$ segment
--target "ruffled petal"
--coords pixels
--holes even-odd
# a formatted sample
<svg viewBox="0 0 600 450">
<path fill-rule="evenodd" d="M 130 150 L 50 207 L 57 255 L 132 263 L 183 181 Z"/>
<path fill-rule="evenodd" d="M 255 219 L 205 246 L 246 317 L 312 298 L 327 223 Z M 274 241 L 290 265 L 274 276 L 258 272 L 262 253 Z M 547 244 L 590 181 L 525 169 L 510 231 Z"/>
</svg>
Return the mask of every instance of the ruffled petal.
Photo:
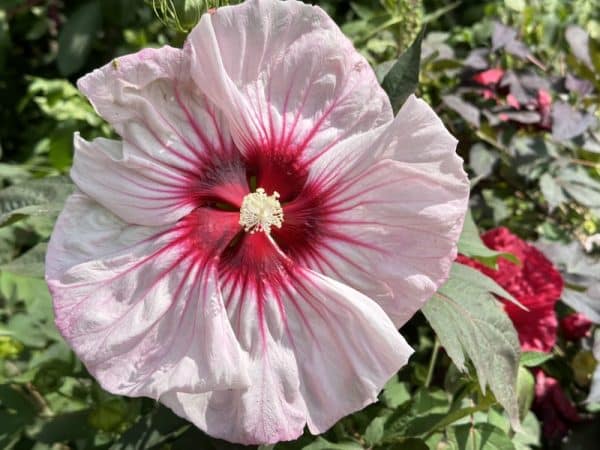
<svg viewBox="0 0 600 450">
<path fill-rule="evenodd" d="M 129 161 L 149 167 L 162 177 L 171 179 L 171 185 L 193 192 L 206 190 L 205 184 L 213 182 L 215 178 L 223 178 L 222 172 L 231 173 L 235 179 L 245 176 L 239 154 L 233 142 L 226 122 L 219 111 L 206 98 L 191 80 L 188 63 L 181 50 L 169 47 L 157 49 L 146 49 L 134 54 L 123 56 L 81 78 L 78 82 L 78 87 L 88 98 L 99 114 L 110 123 L 123 139 L 119 160 L 123 163 Z M 237 204 L 242 200 L 237 191 L 224 200 Z"/>
<path fill-rule="evenodd" d="M 278 259 L 277 267 L 256 269 L 256 276 L 247 273 L 237 279 L 226 276 L 223 289 L 231 322 L 241 345 L 250 355 L 250 386 L 245 389 L 201 394 L 169 393 L 160 399 L 178 414 L 188 419 L 211 435 L 244 444 L 262 444 L 294 439 L 301 435 L 306 424 L 313 433 L 322 433 L 342 417 L 376 401 L 378 392 L 394 373 L 406 363 L 412 351 L 382 309 L 373 301 L 351 288 L 319 274 L 293 266 L 285 256 L 274 250 L 269 259 L 269 264 Z M 266 243 L 252 242 L 253 248 L 266 248 Z M 264 235 L 256 235 L 257 240 L 265 239 Z"/>
<path fill-rule="evenodd" d="M 53 297 L 57 327 L 88 369 L 106 390 L 121 395 L 158 397 L 167 391 L 198 392 L 226 389 L 238 389 L 248 384 L 247 357 L 239 345 L 231 328 L 219 289 L 212 249 L 226 245 L 239 228 L 234 214 L 201 212 L 189 215 L 174 228 L 150 228 L 127 225 L 86 196 L 78 193 L 70 197 L 56 224 L 48 249 L 46 278 Z M 208 215 L 212 225 L 207 225 Z"/>
<path fill-rule="evenodd" d="M 195 208 L 192 190 L 183 183 L 177 183 L 178 175 L 175 171 L 167 167 L 162 167 L 151 160 L 134 155 L 124 155 L 122 142 L 99 138 L 91 142 L 85 140 L 76 133 L 74 141 L 75 153 L 71 176 L 73 180 L 80 189 L 126 222 L 139 225 L 158 226 L 172 224 Z"/>
<path fill-rule="evenodd" d="M 189 55 L 193 77 L 196 83 L 230 120 L 240 149 L 246 153 L 270 151 L 298 155 L 306 165 L 335 144 L 349 137 L 390 121 L 392 116 L 389 100 L 379 85 L 370 66 L 322 9 L 296 1 L 250 0 L 238 6 L 224 7 L 202 17 L 199 24 L 191 33 L 184 51 Z"/>
<path fill-rule="evenodd" d="M 311 244 L 312 251 L 304 256 L 306 264 L 361 291 L 376 300 L 399 326 L 406 322 L 446 280 L 452 263 L 456 256 L 456 244 L 461 231 L 469 194 L 469 184 L 460 159 L 455 152 L 456 141 L 428 105 L 411 96 L 392 123 L 338 146 L 311 167 L 306 191 L 298 199 L 315 197 L 321 200 L 319 230 Z M 285 212 L 290 222 L 294 207 L 290 204 Z"/>
<path fill-rule="evenodd" d="M 391 320 L 376 303 L 364 295 L 346 285 L 311 271 L 302 271 L 299 276 L 293 290 L 289 295 L 288 321 L 301 378 L 301 388 L 308 412 L 307 425 L 313 434 L 323 433 L 342 417 L 376 401 L 379 392 L 383 386 L 408 360 L 413 351 L 398 332 Z"/>
</svg>

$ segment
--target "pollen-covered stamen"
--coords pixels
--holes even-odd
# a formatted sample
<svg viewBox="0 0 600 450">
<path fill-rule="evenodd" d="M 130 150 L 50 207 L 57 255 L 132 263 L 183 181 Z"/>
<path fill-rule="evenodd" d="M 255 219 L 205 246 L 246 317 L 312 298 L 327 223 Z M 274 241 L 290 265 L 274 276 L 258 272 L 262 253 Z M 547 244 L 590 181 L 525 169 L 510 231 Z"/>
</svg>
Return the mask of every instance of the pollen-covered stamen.
<svg viewBox="0 0 600 450">
<path fill-rule="evenodd" d="M 258 188 L 255 192 L 248 194 L 244 197 L 240 211 L 240 218 L 239 223 L 244 229 L 247 232 L 253 233 L 257 231 L 263 231 L 270 235 L 272 225 L 280 229 L 283 222 L 283 212 L 279 200 L 279 193 L 275 191 L 272 195 L 268 196 L 263 188 Z"/>
</svg>

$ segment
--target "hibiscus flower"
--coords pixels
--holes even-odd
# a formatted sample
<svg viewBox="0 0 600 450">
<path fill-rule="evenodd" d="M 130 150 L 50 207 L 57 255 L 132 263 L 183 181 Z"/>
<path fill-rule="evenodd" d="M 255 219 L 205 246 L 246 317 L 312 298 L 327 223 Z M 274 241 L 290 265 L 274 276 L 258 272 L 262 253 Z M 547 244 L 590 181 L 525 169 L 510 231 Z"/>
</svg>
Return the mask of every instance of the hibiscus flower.
<svg viewBox="0 0 600 450">
<path fill-rule="evenodd" d="M 520 261 L 521 266 L 501 258 L 498 263 L 497 270 L 491 269 L 478 262 L 462 255 L 458 255 L 457 262 L 476 268 L 494 280 L 529 310 L 525 310 L 506 300 L 504 306 L 518 333 L 523 350 L 549 352 L 556 342 L 558 323 L 554 307 L 561 295 L 563 287 L 563 281 L 561 275 L 548 259 L 537 249 L 510 232 L 507 228 L 501 227 L 485 232 L 481 237 L 484 243 L 491 249 L 514 254 Z"/>
<path fill-rule="evenodd" d="M 412 350 L 397 331 L 447 278 L 466 209 L 469 186 L 454 141 L 432 109 L 412 95 L 394 120 L 390 103 L 368 64 L 323 10 L 294 1 L 254 0 L 204 15 L 183 48 L 149 49 L 119 58 L 80 79 L 78 85 L 100 115 L 110 123 L 123 140 L 75 138 L 75 156 L 71 176 L 79 191 L 69 198 L 52 234 L 47 259 L 47 280 L 53 296 L 57 327 L 103 388 L 116 394 L 154 397 L 213 436 L 247 444 L 296 439 L 307 425 L 312 434 L 323 432 L 343 416 L 374 402 L 381 387 L 408 359 Z"/>
</svg>

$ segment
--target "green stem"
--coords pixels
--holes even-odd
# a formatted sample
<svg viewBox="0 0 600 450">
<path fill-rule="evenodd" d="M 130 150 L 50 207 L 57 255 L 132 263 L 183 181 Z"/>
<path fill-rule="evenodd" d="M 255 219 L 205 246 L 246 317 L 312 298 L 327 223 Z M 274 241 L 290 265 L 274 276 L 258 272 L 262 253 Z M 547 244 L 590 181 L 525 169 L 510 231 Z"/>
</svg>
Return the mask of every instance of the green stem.
<svg viewBox="0 0 600 450">
<path fill-rule="evenodd" d="M 439 339 L 436 337 L 432 353 L 430 360 L 428 371 L 424 386 L 428 388 L 432 380 L 436 362 L 439 351 L 440 345 Z"/>
<path fill-rule="evenodd" d="M 489 409 L 490 404 L 486 402 L 482 402 L 482 403 L 475 406 L 462 409 L 455 411 L 450 413 L 433 426 L 423 439 L 426 440 L 437 431 L 445 428 L 459 420 L 465 417 L 470 416 L 477 412 L 481 411 L 485 411 Z"/>
</svg>

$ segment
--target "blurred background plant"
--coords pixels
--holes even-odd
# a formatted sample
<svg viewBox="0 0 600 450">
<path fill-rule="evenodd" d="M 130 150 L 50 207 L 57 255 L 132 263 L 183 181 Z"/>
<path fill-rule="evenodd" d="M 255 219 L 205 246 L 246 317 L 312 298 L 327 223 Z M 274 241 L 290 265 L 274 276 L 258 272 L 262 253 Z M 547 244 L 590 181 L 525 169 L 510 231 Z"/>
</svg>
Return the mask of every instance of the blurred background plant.
<svg viewBox="0 0 600 450">
<path fill-rule="evenodd" d="M 515 449 L 540 448 L 591 449 L 598 443 L 600 399 L 600 336 L 596 326 L 600 321 L 600 5 L 597 0 L 508 0 L 447 2 L 440 0 L 325 0 L 316 2 L 332 16 L 376 70 L 381 81 L 424 26 L 419 94 L 427 99 L 460 141 L 459 148 L 472 178 L 472 209 L 474 221 L 483 229 L 505 226 L 527 241 L 535 242 L 560 270 L 567 286 L 555 310 L 562 322 L 557 343 L 550 354 L 525 353 L 521 358 L 517 388 L 522 428 L 517 434 L 491 392 L 480 389 L 475 365 L 469 363 L 464 374 L 453 363 L 422 314 L 418 314 L 402 331 L 417 350 L 409 365 L 385 387 L 380 402 L 339 422 L 327 435 L 317 438 L 306 435 L 297 442 L 277 445 L 275 449 L 336 450 L 379 449 Z M 103 392 L 62 341 L 54 327 L 50 297 L 42 277 L 45 246 L 65 197 L 73 190 L 67 176 L 72 160 L 72 134 L 78 130 L 88 139 L 113 133 L 75 88 L 75 79 L 116 57 L 148 46 L 181 45 L 187 33 L 205 10 L 236 2 L 197 0 L 0 0 L 0 255 L 0 449 L 232 449 L 241 447 L 211 439 L 151 400 L 119 398 Z M 559 436 L 543 436 L 539 420 L 530 410 L 535 402 L 548 409 L 575 411 L 567 417 L 542 417 L 564 425 Z M 479 251 L 468 255 L 488 262 L 499 256 Z M 477 231 L 473 222 L 468 239 L 472 247 Z"/>
</svg>

